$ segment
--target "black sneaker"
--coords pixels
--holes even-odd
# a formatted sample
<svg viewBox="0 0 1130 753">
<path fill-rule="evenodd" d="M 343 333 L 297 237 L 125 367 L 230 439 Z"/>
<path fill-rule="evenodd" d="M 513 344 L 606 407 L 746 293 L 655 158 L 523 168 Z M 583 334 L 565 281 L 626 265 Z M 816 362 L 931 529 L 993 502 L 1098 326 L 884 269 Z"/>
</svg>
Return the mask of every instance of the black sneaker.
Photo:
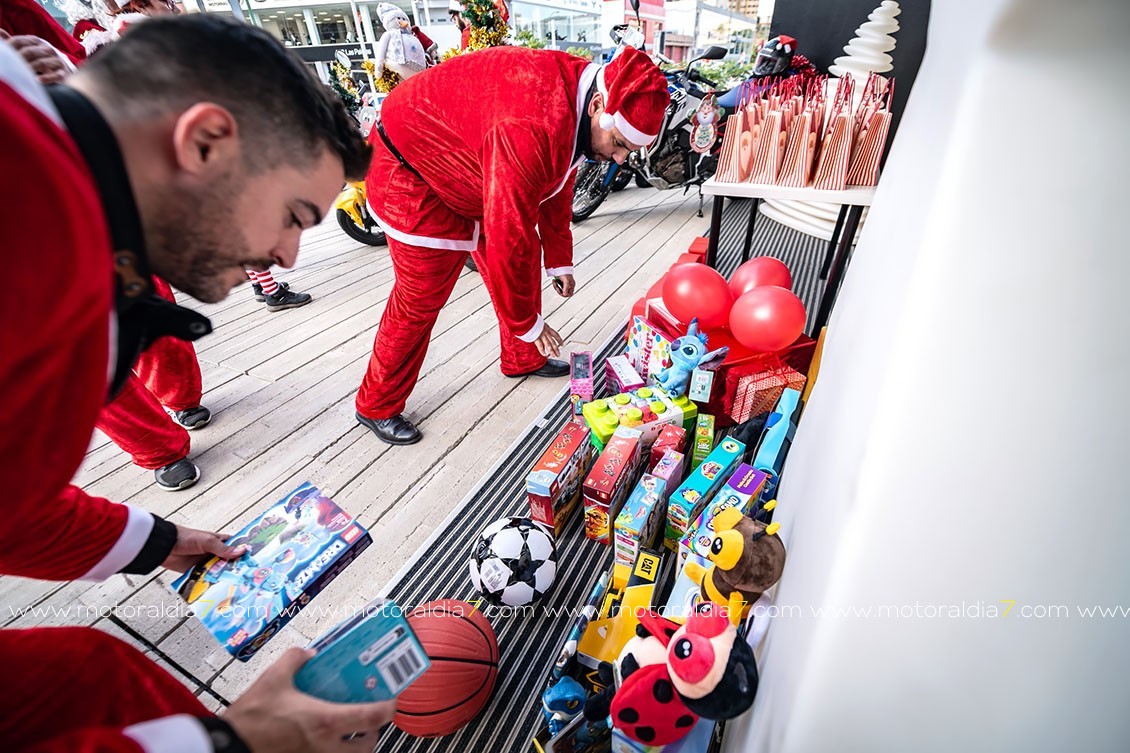
<svg viewBox="0 0 1130 753">
<path fill-rule="evenodd" d="M 201 406 L 187 409 L 180 411 L 169 411 L 169 412 L 175 423 L 190 431 L 202 428 L 210 422 L 211 414 L 208 408 Z"/>
<path fill-rule="evenodd" d="M 252 290 L 254 299 L 259 302 L 264 302 L 265 298 L 261 285 L 257 283 L 252 283 Z M 279 290 L 280 291 L 284 292 L 289 289 L 289 284 L 285 282 L 277 283 Z"/>
<path fill-rule="evenodd" d="M 175 462 L 154 471 L 156 482 L 161 489 L 168 491 L 176 491 L 188 488 L 196 484 L 201 475 L 200 469 L 186 458 Z"/>
<path fill-rule="evenodd" d="M 300 307 L 312 302 L 312 296 L 307 293 L 297 293 L 281 287 L 274 295 L 264 295 L 264 302 L 268 311 L 278 311 Z"/>
</svg>

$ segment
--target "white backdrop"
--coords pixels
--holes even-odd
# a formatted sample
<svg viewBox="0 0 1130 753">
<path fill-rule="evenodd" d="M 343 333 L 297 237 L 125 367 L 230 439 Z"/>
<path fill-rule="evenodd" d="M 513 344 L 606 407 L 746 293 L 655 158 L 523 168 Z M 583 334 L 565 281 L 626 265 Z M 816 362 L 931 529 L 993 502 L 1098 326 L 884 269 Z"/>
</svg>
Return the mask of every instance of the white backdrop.
<svg viewBox="0 0 1130 753">
<path fill-rule="evenodd" d="M 833 316 L 822 371 L 794 445 L 778 500 L 788 559 L 776 603 L 795 612 L 774 618 L 761 659 L 762 683 L 753 711 L 730 726 L 726 751 L 1130 751 L 1130 617 L 1085 617 L 1081 608 L 1130 605 L 1130 352 L 1126 287 L 1130 282 L 1130 215 L 1125 189 L 1130 180 L 1129 5 L 1125 0 L 950 0 L 934 3 L 926 55 L 867 224 Z M 817 616 L 815 608 L 848 611 Z"/>
</svg>

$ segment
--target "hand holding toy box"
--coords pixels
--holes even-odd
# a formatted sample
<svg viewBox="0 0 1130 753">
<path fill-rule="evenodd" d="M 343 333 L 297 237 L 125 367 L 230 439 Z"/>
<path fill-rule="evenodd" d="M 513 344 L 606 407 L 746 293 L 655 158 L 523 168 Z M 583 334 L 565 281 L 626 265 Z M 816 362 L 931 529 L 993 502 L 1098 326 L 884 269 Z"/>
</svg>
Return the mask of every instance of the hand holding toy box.
<svg viewBox="0 0 1130 753">
<path fill-rule="evenodd" d="M 653 548 L 666 516 L 666 482 L 645 472 L 615 520 L 615 563 L 630 567 L 635 560 L 641 548 Z"/>
<path fill-rule="evenodd" d="M 675 551 L 681 538 L 685 535 L 691 522 L 698 516 L 740 460 L 745 451 L 745 444 L 728 436 L 722 440 L 701 465 L 687 477 L 669 499 L 665 543 L 668 549 Z"/>
<path fill-rule="evenodd" d="M 618 393 L 623 393 L 638 389 L 645 386 L 645 382 L 633 368 L 626 355 L 617 355 L 607 359 L 605 363 L 607 388 Z"/>
<path fill-rule="evenodd" d="M 568 519 L 580 501 L 582 494 L 582 484 L 592 465 L 595 450 L 589 440 L 590 428 L 580 421 L 570 421 L 563 428 L 527 476 L 526 484 L 531 518 L 552 528 L 556 536 L 560 536 Z"/>
<path fill-rule="evenodd" d="M 430 666 L 430 661 L 399 607 L 392 601 L 378 598 L 366 606 L 363 610 L 318 639 L 308 646 L 317 653 L 299 669 L 294 678 L 295 687 L 303 692 L 326 701 L 341 703 L 363 703 L 391 700 L 422 675 Z"/>
<path fill-rule="evenodd" d="M 226 543 L 232 546 L 248 546 L 245 555 L 232 561 L 209 557 L 172 582 L 172 587 L 192 607 L 192 611 L 235 658 L 245 662 L 372 542 L 369 533 L 308 481 L 263 513 Z"/>
<path fill-rule="evenodd" d="M 691 551 L 703 557 L 708 557 L 715 534 L 714 518 L 724 510 L 733 507 L 741 511 L 743 515 L 748 514 L 760 498 L 768 479 L 768 475 L 747 464 L 741 463 L 736 469 L 714 499 L 706 505 L 680 541 L 678 563 L 680 567 Z"/>
<path fill-rule="evenodd" d="M 621 504 L 631 488 L 638 464 L 640 449 L 639 432 L 632 436 L 621 427 L 611 438 L 584 482 L 585 535 L 589 538 L 604 544 L 610 544 L 610 529 Z"/>
</svg>

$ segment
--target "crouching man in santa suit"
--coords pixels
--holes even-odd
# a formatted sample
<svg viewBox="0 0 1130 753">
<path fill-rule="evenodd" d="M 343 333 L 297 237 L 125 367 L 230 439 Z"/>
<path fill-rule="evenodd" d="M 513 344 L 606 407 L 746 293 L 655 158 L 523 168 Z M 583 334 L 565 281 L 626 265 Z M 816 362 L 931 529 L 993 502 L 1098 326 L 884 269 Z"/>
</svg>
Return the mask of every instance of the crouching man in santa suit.
<svg viewBox="0 0 1130 753">
<path fill-rule="evenodd" d="M 370 208 L 387 236 L 396 278 L 375 339 L 373 353 L 356 401 L 358 421 L 392 445 L 418 442 L 421 432 L 402 414 L 419 375 L 435 320 L 451 293 L 468 253 L 473 254 L 501 324 L 501 371 L 508 376 L 565 376 L 569 366 L 554 359 L 563 340 L 542 318 L 540 271 L 543 255 L 547 275 L 561 280 L 560 293 L 567 297 L 573 294 L 571 211 L 573 173 L 584 157 L 621 163 L 630 152 L 650 144 L 658 134 L 669 98 L 665 78 L 646 55 L 630 48 L 606 67 L 563 52 L 502 47 L 460 56 L 402 82 L 385 101 L 379 123 L 370 137 L 375 152 L 365 184 Z"/>
</svg>

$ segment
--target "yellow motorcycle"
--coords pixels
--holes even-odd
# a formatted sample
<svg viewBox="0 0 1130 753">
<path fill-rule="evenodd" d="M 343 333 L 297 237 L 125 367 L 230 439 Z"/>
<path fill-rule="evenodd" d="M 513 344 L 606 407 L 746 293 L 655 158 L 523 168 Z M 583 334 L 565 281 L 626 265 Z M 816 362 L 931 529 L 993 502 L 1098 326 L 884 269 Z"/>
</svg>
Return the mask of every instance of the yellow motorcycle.
<svg viewBox="0 0 1130 753">
<path fill-rule="evenodd" d="M 356 241 L 373 246 L 387 245 L 386 237 L 368 210 L 365 199 L 364 182 L 349 182 L 345 188 L 335 201 L 333 205 L 339 226 L 348 236 Z"/>
</svg>

